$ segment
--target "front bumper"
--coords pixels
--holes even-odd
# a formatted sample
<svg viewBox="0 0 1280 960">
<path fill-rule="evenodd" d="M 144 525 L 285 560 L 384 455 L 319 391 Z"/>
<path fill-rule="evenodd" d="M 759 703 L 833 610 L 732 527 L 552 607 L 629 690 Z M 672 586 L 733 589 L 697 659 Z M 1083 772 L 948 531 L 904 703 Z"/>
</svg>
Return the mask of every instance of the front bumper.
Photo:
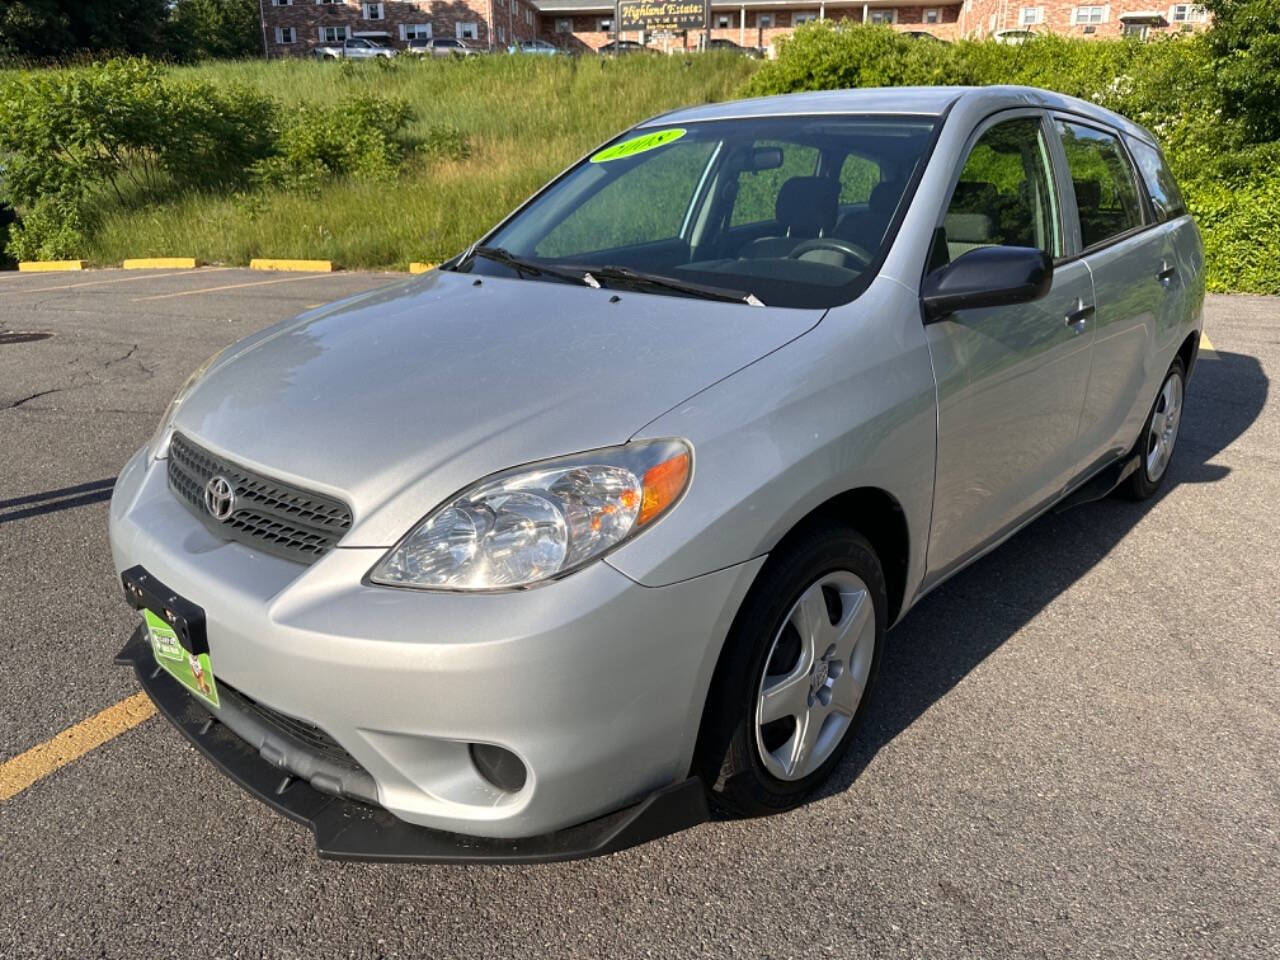
<svg viewBox="0 0 1280 960">
<path fill-rule="evenodd" d="M 239 712 L 234 698 L 217 711 L 218 718 L 155 664 L 144 626 L 139 628 L 116 662 L 133 667 L 139 682 L 160 711 L 203 754 L 243 788 L 280 813 L 311 828 L 321 857 L 345 860 L 454 863 L 523 863 L 561 861 L 616 852 L 706 821 L 708 814 L 705 790 L 700 780 L 689 778 L 657 791 L 635 805 L 583 824 L 539 836 L 514 840 L 487 839 L 413 826 L 372 805 L 334 794 L 319 777 L 313 782 L 282 772 L 270 749 L 256 749 L 240 734 L 253 731 L 254 719 Z M 293 768 L 306 758 L 295 754 L 290 760 Z"/>
<path fill-rule="evenodd" d="M 641 586 L 603 562 L 547 586 L 501 594 L 448 594 L 369 586 L 360 581 L 383 551 L 339 547 L 307 567 L 216 538 L 168 489 L 162 462 L 149 466 L 140 455 L 123 469 L 110 508 L 110 533 L 116 571 L 139 565 L 202 610 L 215 677 L 269 710 L 314 726 L 349 755 L 369 778 L 377 805 L 406 823 L 473 837 L 508 839 L 539 837 L 616 812 L 683 780 L 688 775 L 709 679 L 734 614 L 763 559 L 659 589 Z M 470 745 L 491 744 L 513 752 L 527 768 L 526 784 L 514 794 L 497 790 L 476 771 Z"/>
</svg>

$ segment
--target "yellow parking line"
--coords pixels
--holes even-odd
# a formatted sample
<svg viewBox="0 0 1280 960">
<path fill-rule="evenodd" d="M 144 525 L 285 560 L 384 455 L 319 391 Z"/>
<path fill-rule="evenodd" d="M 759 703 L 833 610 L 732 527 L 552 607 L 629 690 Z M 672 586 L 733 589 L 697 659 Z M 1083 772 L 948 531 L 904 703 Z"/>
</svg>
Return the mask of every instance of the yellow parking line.
<svg viewBox="0 0 1280 960">
<path fill-rule="evenodd" d="M 147 719 L 155 713 L 154 705 L 145 693 L 139 692 L 63 731 L 54 737 L 0 764 L 0 802 L 6 801 L 38 781 Z"/>
<path fill-rule="evenodd" d="M 83 282 L 16 290 L 10 293 L 14 294 L 35 293 L 56 291 L 94 286 L 143 281 L 151 279 L 158 279 L 176 276 L 180 277 L 197 276 L 232 269 L 224 266 L 214 268 L 205 268 L 196 273 L 189 271 L 174 273 L 138 275 L 132 275 L 127 277 Z"/>
<path fill-rule="evenodd" d="M 1208 337 L 1207 334 L 1202 331 L 1200 338 L 1200 348 L 1203 350 L 1212 351 L 1216 352 L 1214 347 Z"/>
<path fill-rule="evenodd" d="M 158 295 L 136 298 L 132 302 L 136 303 L 228 290 L 313 279 L 314 275 L 300 275 L 268 280 L 218 286 Z"/>
</svg>

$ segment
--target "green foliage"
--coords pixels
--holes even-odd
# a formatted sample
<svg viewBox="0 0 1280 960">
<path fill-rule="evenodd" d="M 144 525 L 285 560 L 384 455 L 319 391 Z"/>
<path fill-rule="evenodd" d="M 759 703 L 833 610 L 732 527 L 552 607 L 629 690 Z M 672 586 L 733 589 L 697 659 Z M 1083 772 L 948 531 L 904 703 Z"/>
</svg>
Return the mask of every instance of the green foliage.
<svg viewBox="0 0 1280 960">
<path fill-rule="evenodd" d="M 164 35 L 170 9 L 166 0 L 5 0 L 0 6 L 0 54 L 33 59 L 63 57 L 79 51 L 90 50 L 154 55 L 164 52 Z"/>
<path fill-rule="evenodd" d="M 1280 0 L 1206 0 L 1206 5 L 1214 17 L 1214 27 L 1206 36 L 1216 58 L 1215 67 L 1218 86 L 1222 93 L 1224 108 L 1228 116 L 1241 120 L 1248 135 L 1256 141 L 1280 139 L 1280 30 Z"/>
<path fill-rule="evenodd" d="M 264 42 L 258 0 L 176 0 L 166 32 L 168 49 L 177 58 L 189 61 L 262 56 Z"/>
<path fill-rule="evenodd" d="M 778 59 L 761 67 L 746 85 L 746 93 L 759 95 L 851 87 L 932 84 L 989 85 L 1007 83 L 1038 86 L 1098 103 L 1146 126 L 1158 137 L 1204 234 L 1209 289 L 1219 291 L 1280 292 L 1280 124 L 1280 0 L 1208 0 L 1217 25 L 1204 35 L 1176 36 L 1150 42 L 1077 40 L 1048 35 L 1019 46 L 963 40 L 952 44 L 924 42 L 878 27 L 817 23 L 803 27 L 781 43 Z"/>
<path fill-rule="evenodd" d="M 104 189 L 120 204 L 141 202 L 175 186 L 208 188 L 244 180 L 246 166 L 270 151 L 277 108 L 269 98 L 244 86 L 220 86 L 198 81 L 167 82 L 164 69 L 148 60 L 114 60 L 82 70 L 61 72 L 24 72 L 0 87 L 0 154 L 4 159 L 3 199 L 23 212 L 22 223 L 8 241 L 15 250 L 72 253 L 92 223 L 91 200 Z"/>
<path fill-rule="evenodd" d="M 414 114 L 406 101 L 366 95 L 347 97 L 333 106 L 306 106 L 291 114 L 278 139 L 275 155 L 253 164 L 253 180 L 265 186 L 314 191 L 322 182 L 333 177 L 344 176 L 357 180 L 389 180 L 398 173 L 405 154 L 404 131 Z"/>
</svg>

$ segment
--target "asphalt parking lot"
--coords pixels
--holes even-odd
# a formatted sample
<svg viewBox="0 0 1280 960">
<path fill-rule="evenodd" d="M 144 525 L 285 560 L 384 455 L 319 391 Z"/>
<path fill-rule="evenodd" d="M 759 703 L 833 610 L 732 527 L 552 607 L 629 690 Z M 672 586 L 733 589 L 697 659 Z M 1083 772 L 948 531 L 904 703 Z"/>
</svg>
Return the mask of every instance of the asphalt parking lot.
<svg viewBox="0 0 1280 960">
<path fill-rule="evenodd" d="M 1191 381 L 1178 449 L 1163 496 L 1144 505 L 1108 500 L 1045 518 L 930 596 L 890 635 L 879 690 L 862 737 L 825 793 L 795 812 L 762 820 L 712 823 L 606 859 L 535 867 L 402 867 L 318 861 L 308 832 L 270 812 L 212 769 L 161 719 L 152 716 L 0 802 L 0 957 L 985 957 L 1280 957 L 1280 404 L 1270 386 L 1280 367 L 1280 298 L 1210 297 L 1205 319 L 1212 346 Z M 176 388 L 206 356 L 243 335 L 316 304 L 403 278 L 369 274 L 298 275 L 208 269 L 178 273 L 0 274 L 0 781 L 7 762 L 136 693 L 131 672 L 110 662 L 135 624 L 112 570 L 104 531 L 110 482 L 131 452 L 147 439 Z"/>
</svg>

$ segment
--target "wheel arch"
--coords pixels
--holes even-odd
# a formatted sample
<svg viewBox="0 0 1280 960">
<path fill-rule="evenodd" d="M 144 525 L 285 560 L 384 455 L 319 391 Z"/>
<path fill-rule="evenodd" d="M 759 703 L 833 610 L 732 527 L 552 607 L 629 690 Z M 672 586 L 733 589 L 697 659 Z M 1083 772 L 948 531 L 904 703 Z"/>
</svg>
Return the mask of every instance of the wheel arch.
<svg viewBox="0 0 1280 960">
<path fill-rule="evenodd" d="M 1185 379 L 1189 380 L 1200 349 L 1201 332 L 1197 329 L 1190 332 L 1179 347 L 1176 356 L 1182 359 Z"/>
</svg>

